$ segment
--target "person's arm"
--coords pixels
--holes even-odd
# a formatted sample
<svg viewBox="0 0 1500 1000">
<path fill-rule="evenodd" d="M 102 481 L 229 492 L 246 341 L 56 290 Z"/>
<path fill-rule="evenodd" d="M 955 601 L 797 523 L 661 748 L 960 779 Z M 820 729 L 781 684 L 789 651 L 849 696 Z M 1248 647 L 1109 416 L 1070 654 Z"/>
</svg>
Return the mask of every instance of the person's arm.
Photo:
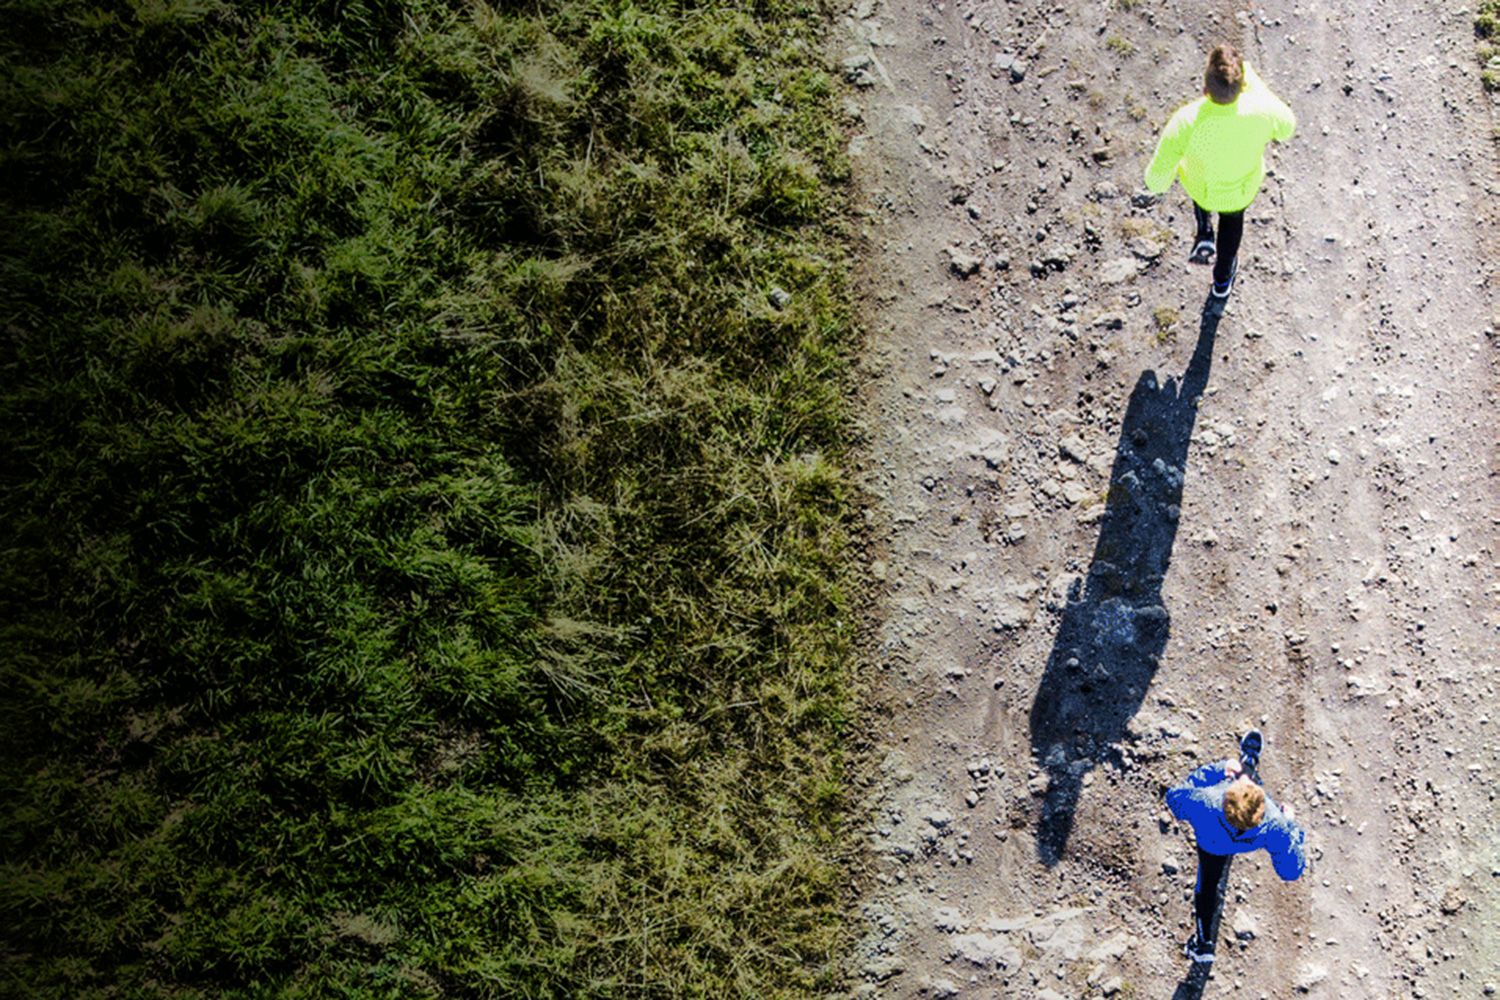
<svg viewBox="0 0 1500 1000">
<path fill-rule="evenodd" d="M 1306 871 L 1305 831 L 1268 797 L 1266 816 L 1263 822 L 1267 827 L 1266 849 L 1271 858 L 1274 870 L 1281 879 L 1288 882 L 1297 880 Z"/>
<path fill-rule="evenodd" d="M 1277 97 L 1255 72 L 1247 61 L 1244 66 L 1247 90 L 1253 88 L 1259 91 L 1266 114 L 1271 124 L 1271 138 L 1276 141 L 1288 141 L 1295 132 L 1296 124 L 1295 116 L 1287 104 Z"/>
<path fill-rule="evenodd" d="M 1173 815 L 1180 820 L 1188 820 L 1191 815 L 1199 811 L 1198 807 L 1203 804 L 1200 796 L 1193 794 L 1199 790 L 1217 785 L 1225 781 L 1227 760 L 1203 765 L 1194 771 L 1181 783 L 1166 793 L 1165 800 Z"/>
<path fill-rule="evenodd" d="M 1167 191 L 1175 177 L 1178 165 L 1186 149 L 1192 129 L 1192 120 L 1185 107 L 1174 114 L 1163 131 L 1153 157 L 1145 170 L 1144 183 L 1148 190 L 1157 195 Z"/>
</svg>

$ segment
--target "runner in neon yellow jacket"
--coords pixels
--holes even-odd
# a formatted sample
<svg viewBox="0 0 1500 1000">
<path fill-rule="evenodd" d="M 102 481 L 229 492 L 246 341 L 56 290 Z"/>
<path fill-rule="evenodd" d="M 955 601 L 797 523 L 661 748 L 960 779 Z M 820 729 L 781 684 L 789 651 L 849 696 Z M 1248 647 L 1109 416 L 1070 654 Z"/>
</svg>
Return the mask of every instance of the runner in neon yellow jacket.
<svg viewBox="0 0 1500 1000">
<path fill-rule="evenodd" d="M 1190 261 L 1206 264 L 1215 257 L 1213 295 L 1225 299 L 1232 288 L 1237 268 L 1236 258 L 1243 230 L 1243 213 L 1258 192 L 1264 177 L 1264 151 L 1268 142 L 1289 140 L 1295 130 L 1295 117 L 1286 104 L 1277 98 L 1231 45 L 1218 45 L 1210 54 L 1205 73 L 1204 96 L 1180 108 L 1167 123 L 1145 175 L 1145 185 L 1152 193 L 1164 193 L 1176 177 L 1194 202 L 1197 232 Z M 1219 235 L 1215 242 L 1212 216 L 1219 213 Z"/>
</svg>

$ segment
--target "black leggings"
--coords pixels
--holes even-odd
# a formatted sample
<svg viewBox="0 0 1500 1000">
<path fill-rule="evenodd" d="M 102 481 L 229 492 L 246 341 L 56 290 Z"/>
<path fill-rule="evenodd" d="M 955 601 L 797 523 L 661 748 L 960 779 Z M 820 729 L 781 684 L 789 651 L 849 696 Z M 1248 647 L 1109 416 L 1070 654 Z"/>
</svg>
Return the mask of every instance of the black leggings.
<svg viewBox="0 0 1500 1000">
<path fill-rule="evenodd" d="M 1244 210 L 1236 212 L 1219 212 L 1219 230 L 1215 250 L 1216 256 L 1213 271 L 1214 282 L 1224 284 L 1230 279 L 1242 238 Z M 1197 231 L 1194 244 L 1205 240 L 1214 241 L 1212 214 L 1194 203 Z"/>
<path fill-rule="evenodd" d="M 1195 928 L 1200 950 L 1213 952 L 1217 939 L 1219 918 L 1228 875 L 1230 857 L 1207 853 L 1198 847 L 1198 870 L 1194 896 Z"/>
</svg>

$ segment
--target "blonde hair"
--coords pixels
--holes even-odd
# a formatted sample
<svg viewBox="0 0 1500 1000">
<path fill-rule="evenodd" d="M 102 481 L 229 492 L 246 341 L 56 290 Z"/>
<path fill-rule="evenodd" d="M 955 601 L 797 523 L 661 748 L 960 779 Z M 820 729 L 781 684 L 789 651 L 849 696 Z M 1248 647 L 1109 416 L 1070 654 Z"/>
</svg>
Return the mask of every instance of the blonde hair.
<svg viewBox="0 0 1500 1000">
<path fill-rule="evenodd" d="M 1225 793 L 1223 807 L 1226 818 L 1237 830 L 1244 831 L 1259 825 L 1263 820 L 1265 812 L 1265 796 L 1262 788 L 1247 776 L 1242 776 L 1231 784 Z"/>
<path fill-rule="evenodd" d="M 1237 50 L 1231 44 L 1221 44 L 1213 48 L 1209 54 L 1204 77 L 1204 91 L 1216 104 L 1231 104 L 1238 96 L 1244 85 L 1243 61 Z"/>
</svg>

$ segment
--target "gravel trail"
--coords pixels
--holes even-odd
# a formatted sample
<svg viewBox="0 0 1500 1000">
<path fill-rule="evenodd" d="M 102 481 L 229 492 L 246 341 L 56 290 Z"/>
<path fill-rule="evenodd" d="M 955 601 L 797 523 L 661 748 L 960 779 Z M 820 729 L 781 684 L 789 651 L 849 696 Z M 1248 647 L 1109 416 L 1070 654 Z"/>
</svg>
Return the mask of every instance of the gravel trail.
<svg viewBox="0 0 1500 1000">
<path fill-rule="evenodd" d="M 867 928 L 850 965 L 860 995 L 900 997 L 1480 997 L 1500 988 L 1500 698 L 1500 342 L 1496 329 L 1496 103 L 1478 83 L 1470 11 L 1432 2 L 1211 4 L 858 1 L 840 26 L 864 254 L 861 275 L 869 337 L 865 487 L 875 500 L 870 571 L 883 589 L 870 659 L 882 708 L 869 798 Z M 1207 48 L 1232 41 L 1299 117 L 1297 136 L 1270 151 L 1271 175 L 1248 213 L 1238 286 L 1222 317 L 1204 312 L 1208 270 L 1187 264 L 1192 208 L 1179 186 L 1154 205 L 1135 197 L 1160 124 L 1198 91 Z M 1165 811 L 1160 794 L 1198 763 L 1231 755 L 1236 734 L 1251 724 L 1267 733 L 1262 777 L 1309 829 L 1311 869 L 1298 883 L 1280 883 L 1263 854 L 1234 860 L 1213 977 L 1193 978 L 1179 948 L 1189 930 L 1192 839 Z"/>
</svg>

